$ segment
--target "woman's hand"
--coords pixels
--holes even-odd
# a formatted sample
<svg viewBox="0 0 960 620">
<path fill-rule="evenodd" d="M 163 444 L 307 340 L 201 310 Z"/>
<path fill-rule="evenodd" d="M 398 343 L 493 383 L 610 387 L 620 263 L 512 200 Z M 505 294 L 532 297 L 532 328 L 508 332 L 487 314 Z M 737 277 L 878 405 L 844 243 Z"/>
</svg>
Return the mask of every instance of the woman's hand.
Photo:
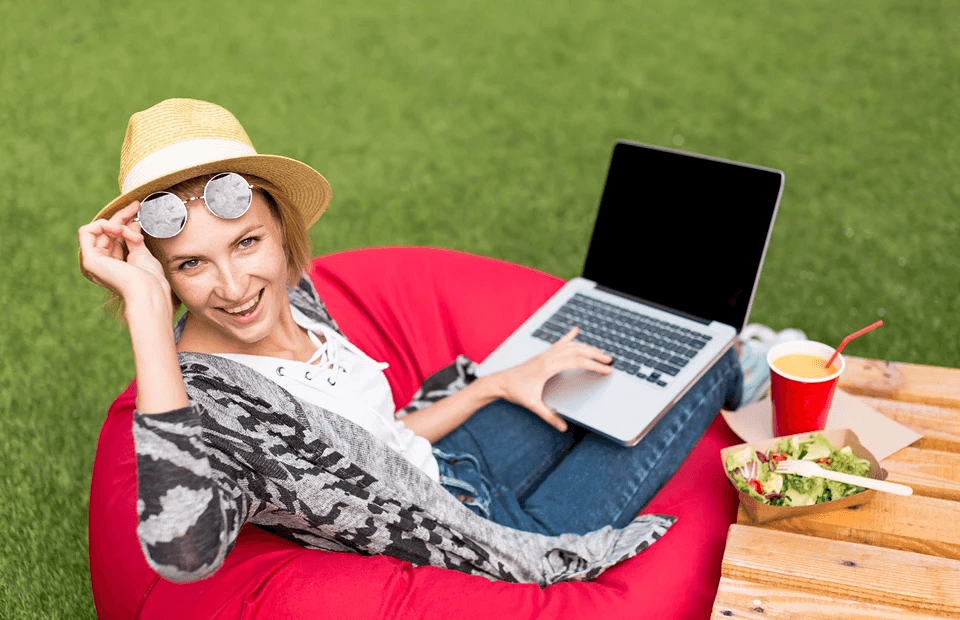
<svg viewBox="0 0 960 620">
<path fill-rule="evenodd" d="M 78 229 L 81 272 L 91 281 L 112 291 L 121 297 L 128 306 L 140 295 L 149 295 L 156 299 L 166 299 L 171 318 L 173 313 L 169 284 L 166 279 L 163 267 L 145 246 L 139 223 L 132 221 L 138 212 L 140 203 L 136 200 L 109 219 L 99 219 Z"/>
<path fill-rule="evenodd" d="M 139 202 L 135 201 L 108 219 L 99 219 L 78 229 L 81 270 L 87 278 L 121 296 L 124 302 L 127 322 L 130 331 L 137 381 L 137 410 L 147 414 L 160 413 L 189 406 L 180 368 L 171 324 L 173 311 L 170 287 L 161 264 L 147 249 L 138 223 L 132 221 L 139 209 Z"/>
<path fill-rule="evenodd" d="M 564 432 L 568 425 L 558 414 L 547 406 L 542 399 L 545 385 L 548 380 L 562 371 L 580 369 L 607 375 L 613 371 L 610 365 L 613 358 L 600 349 L 575 340 L 580 328 L 574 327 L 548 349 L 524 363 L 492 375 L 497 378 L 502 397 L 525 407 L 559 430 Z"/>
</svg>

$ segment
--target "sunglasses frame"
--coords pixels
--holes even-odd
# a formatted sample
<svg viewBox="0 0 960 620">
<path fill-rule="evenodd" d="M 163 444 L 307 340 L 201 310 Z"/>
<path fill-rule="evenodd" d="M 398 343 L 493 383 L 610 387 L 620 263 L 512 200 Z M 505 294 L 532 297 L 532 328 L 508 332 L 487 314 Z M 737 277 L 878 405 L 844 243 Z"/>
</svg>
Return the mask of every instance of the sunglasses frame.
<svg viewBox="0 0 960 620">
<path fill-rule="evenodd" d="M 204 185 L 204 191 L 202 196 L 194 196 L 184 199 L 168 191 L 153 192 L 141 200 L 141 205 L 137 215 L 133 220 L 140 223 L 142 231 L 154 238 L 172 238 L 179 234 L 184 228 L 188 218 L 188 212 L 187 205 L 193 201 L 203 199 L 204 205 L 211 214 L 222 219 L 236 219 L 243 216 L 249 209 L 252 204 L 253 196 L 253 190 L 258 187 L 251 184 L 239 173 L 230 171 L 219 173 L 210 178 Z M 246 187 L 246 205 L 237 215 L 225 215 L 218 213 L 211 207 L 207 196 L 210 184 L 217 180 L 235 175 Z M 179 219 L 179 228 L 171 234 L 154 234 L 160 231 L 151 232 L 144 224 L 142 216 L 146 204 L 164 196 L 170 196 L 180 203 L 177 214 L 171 214 L 168 223 L 174 223 Z"/>
</svg>

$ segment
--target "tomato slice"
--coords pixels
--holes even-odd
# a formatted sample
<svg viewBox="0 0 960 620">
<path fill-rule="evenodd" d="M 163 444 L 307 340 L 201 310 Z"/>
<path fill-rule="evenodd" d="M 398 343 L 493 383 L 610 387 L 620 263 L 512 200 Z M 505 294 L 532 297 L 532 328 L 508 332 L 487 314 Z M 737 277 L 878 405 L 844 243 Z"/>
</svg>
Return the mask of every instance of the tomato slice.
<svg viewBox="0 0 960 620">
<path fill-rule="evenodd" d="M 762 495 L 763 491 L 762 487 L 759 481 L 755 479 L 751 479 L 753 480 L 749 480 L 749 485 L 757 494 Z"/>
</svg>

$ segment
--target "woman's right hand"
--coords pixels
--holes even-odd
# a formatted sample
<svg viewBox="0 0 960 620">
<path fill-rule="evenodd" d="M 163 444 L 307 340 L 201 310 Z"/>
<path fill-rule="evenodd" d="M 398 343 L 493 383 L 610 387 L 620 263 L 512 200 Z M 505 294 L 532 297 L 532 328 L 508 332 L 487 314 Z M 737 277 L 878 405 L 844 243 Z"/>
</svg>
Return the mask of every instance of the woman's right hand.
<svg viewBox="0 0 960 620">
<path fill-rule="evenodd" d="M 81 272 L 91 281 L 112 291 L 121 297 L 127 306 L 140 295 L 155 295 L 159 293 L 162 299 L 166 299 L 172 316 L 173 310 L 170 295 L 171 291 L 162 266 L 146 247 L 138 222 L 133 221 L 139 210 L 140 202 L 134 201 L 108 219 L 100 219 L 78 228 Z"/>
<path fill-rule="evenodd" d="M 575 340 L 579 332 L 579 327 L 573 327 L 548 349 L 517 366 L 489 375 L 499 383 L 501 397 L 505 399 L 525 407 L 561 432 L 567 430 L 567 423 L 543 401 L 543 394 L 547 381 L 561 372 L 576 369 L 594 372 L 601 375 L 609 375 L 612 371 L 611 365 L 613 358 L 599 348 Z"/>
</svg>

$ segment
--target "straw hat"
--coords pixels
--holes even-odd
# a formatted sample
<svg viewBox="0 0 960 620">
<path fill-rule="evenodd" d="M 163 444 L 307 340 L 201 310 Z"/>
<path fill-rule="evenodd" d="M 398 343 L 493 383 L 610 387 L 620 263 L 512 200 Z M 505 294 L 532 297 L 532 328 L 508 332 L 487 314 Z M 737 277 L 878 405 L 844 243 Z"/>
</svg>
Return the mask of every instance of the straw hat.
<svg viewBox="0 0 960 620">
<path fill-rule="evenodd" d="M 215 104 L 191 99 L 168 99 L 130 117 L 122 147 L 119 180 L 121 195 L 104 207 L 93 219 L 107 218 L 134 200 L 141 200 L 153 192 L 163 190 L 193 177 L 227 171 L 257 176 L 273 183 L 302 214 L 308 229 L 319 218 L 331 200 L 332 192 L 328 182 L 313 168 L 296 160 L 280 156 L 258 154 L 240 123 L 230 112 Z"/>
</svg>

